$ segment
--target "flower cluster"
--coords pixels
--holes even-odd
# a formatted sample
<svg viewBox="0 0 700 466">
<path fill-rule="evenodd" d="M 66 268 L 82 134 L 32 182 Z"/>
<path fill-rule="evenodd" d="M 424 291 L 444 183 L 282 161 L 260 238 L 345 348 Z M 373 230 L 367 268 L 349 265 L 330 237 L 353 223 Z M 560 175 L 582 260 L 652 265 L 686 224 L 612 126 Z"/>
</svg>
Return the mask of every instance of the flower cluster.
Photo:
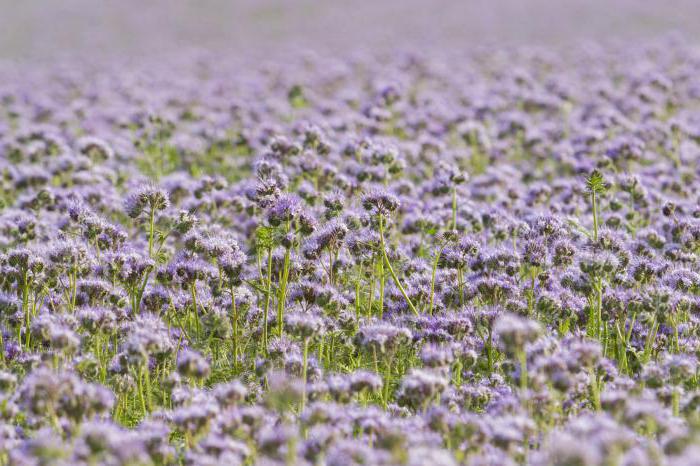
<svg viewBox="0 0 700 466">
<path fill-rule="evenodd" d="M 700 54 L 678 40 L 647 45 L 573 49 L 563 53 L 528 48 L 359 56 L 347 61 L 314 55 L 259 67 L 185 55 L 182 62 L 109 69 L 36 65 L 16 74 L 0 66 L 0 464 L 434 464 L 501 465 L 696 464 L 700 449 L 700 82 Z"/>
</svg>

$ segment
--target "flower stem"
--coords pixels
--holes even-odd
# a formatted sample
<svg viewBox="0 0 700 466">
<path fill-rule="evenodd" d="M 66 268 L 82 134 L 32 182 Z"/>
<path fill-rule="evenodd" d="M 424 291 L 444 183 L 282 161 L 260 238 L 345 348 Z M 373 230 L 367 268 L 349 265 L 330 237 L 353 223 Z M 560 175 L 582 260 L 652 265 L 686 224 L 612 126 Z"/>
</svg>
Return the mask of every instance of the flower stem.
<svg viewBox="0 0 700 466">
<path fill-rule="evenodd" d="M 289 276 L 290 260 L 290 249 L 287 249 L 285 254 L 282 275 L 280 282 L 280 288 L 278 294 L 278 298 L 277 321 L 278 327 L 277 331 L 279 336 L 281 337 L 283 333 L 283 314 L 285 305 L 287 285 Z"/>
<path fill-rule="evenodd" d="M 520 387 L 521 391 L 525 392 L 527 389 L 528 382 L 527 361 L 527 357 L 526 352 L 523 348 L 522 350 L 518 351 L 518 358 L 520 366 L 520 375 L 519 379 Z"/>
<path fill-rule="evenodd" d="M 593 220 L 594 234 L 593 238 L 596 243 L 598 240 L 598 222 L 597 207 L 596 194 L 595 190 L 592 190 L 591 193 L 592 206 L 593 216 Z"/>
<path fill-rule="evenodd" d="M 381 249 L 384 261 L 386 264 L 394 281 L 407 303 L 412 312 L 417 316 L 419 315 L 417 310 L 411 301 L 393 269 L 386 253 L 385 242 L 384 238 L 383 225 L 383 217 L 380 213 L 379 218 L 379 231 L 380 235 Z"/>
<path fill-rule="evenodd" d="M 431 315 L 433 314 L 434 300 L 434 292 L 435 288 L 436 272 L 440 257 L 443 251 L 442 246 L 438 251 L 433 262 L 431 277 L 430 297 L 429 310 L 429 314 Z"/>
<path fill-rule="evenodd" d="M 272 289 L 272 251 L 271 247 L 268 251 L 267 276 L 267 281 L 266 300 L 264 309 L 263 324 L 263 344 L 265 353 L 267 352 L 268 334 L 268 320 Z"/>
<path fill-rule="evenodd" d="M 196 328 L 197 335 L 200 336 L 201 334 L 201 327 L 198 312 L 198 308 L 196 288 L 196 280 L 191 283 L 191 294 L 193 305 L 193 310 Z"/>
<path fill-rule="evenodd" d="M 379 316 L 380 320 L 383 316 L 384 306 L 384 299 L 386 278 L 384 268 L 384 258 L 377 264 L 378 269 L 378 273 L 380 282 L 379 283 Z"/>
<path fill-rule="evenodd" d="M 230 289 L 231 294 L 232 312 L 232 332 L 233 356 L 234 362 L 233 361 L 234 370 L 237 366 L 238 360 L 238 319 L 237 304 L 236 306 L 234 287 L 232 283 Z"/>
<path fill-rule="evenodd" d="M 303 384 L 301 401 L 300 414 L 304 411 L 306 399 L 307 379 L 308 353 L 309 340 L 306 336 L 303 341 L 303 351 L 302 374 L 302 382 Z"/>
<path fill-rule="evenodd" d="M 155 207 L 151 207 L 149 215 L 149 257 L 152 257 L 153 253 L 154 233 L 155 227 L 154 229 L 155 217 Z"/>
<path fill-rule="evenodd" d="M 452 191 L 452 229 L 455 230 L 457 229 L 457 190 L 456 185 L 454 185 Z"/>
<path fill-rule="evenodd" d="M 672 390 L 672 410 L 673 416 L 677 417 L 679 416 L 680 408 L 680 392 L 678 387 L 674 387 Z"/>
</svg>

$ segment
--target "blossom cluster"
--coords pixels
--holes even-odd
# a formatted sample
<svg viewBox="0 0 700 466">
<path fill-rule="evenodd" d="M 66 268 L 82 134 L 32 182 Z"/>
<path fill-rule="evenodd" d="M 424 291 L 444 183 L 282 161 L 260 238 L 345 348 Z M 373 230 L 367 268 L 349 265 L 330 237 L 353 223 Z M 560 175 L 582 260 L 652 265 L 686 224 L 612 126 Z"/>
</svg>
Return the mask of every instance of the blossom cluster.
<svg viewBox="0 0 700 466">
<path fill-rule="evenodd" d="M 0 67 L 0 464 L 125 464 L 630 465 L 695 464 L 700 454 L 700 53 L 678 41 L 642 45 L 557 51 L 524 47 L 429 53 L 364 54 L 345 59 L 310 54 L 263 65 L 200 55 L 142 66 Z"/>
</svg>

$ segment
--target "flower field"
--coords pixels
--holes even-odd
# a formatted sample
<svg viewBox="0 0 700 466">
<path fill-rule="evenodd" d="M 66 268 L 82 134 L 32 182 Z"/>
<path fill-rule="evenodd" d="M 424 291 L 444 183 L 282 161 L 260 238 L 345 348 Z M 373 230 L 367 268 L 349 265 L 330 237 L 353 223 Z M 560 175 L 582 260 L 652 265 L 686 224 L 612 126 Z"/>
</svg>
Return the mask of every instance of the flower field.
<svg viewBox="0 0 700 466">
<path fill-rule="evenodd" d="M 700 464 L 700 51 L 676 40 L 618 47 L 584 46 L 562 51 L 525 47 L 473 48 L 470 52 L 360 53 L 340 59 L 321 54 L 301 54 L 268 63 L 229 61 L 195 53 L 138 67 L 74 65 L 0 66 L 0 464 L 216 465 L 687 465 Z"/>
</svg>

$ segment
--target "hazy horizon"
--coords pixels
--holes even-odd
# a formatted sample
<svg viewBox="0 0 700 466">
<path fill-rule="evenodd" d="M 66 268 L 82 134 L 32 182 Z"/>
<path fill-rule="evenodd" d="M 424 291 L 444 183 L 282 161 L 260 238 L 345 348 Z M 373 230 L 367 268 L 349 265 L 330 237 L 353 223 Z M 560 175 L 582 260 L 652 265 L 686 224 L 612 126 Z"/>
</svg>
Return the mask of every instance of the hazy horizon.
<svg viewBox="0 0 700 466">
<path fill-rule="evenodd" d="M 186 47 L 236 54 L 265 55 L 304 48 L 343 53 L 353 50 L 437 45 L 463 48 L 471 45 L 508 44 L 568 45 L 583 41 L 634 40 L 652 39 L 676 31 L 695 43 L 700 36 L 700 2 L 689 0 L 653 1 L 627 0 L 571 0 L 563 2 L 548 0 L 530 0 L 526 2 L 514 0 L 422 1 L 418 0 L 358 1 L 348 4 L 334 0 L 320 2 L 305 0 L 272 1 L 174 0 L 99 2 L 84 0 L 13 1 L 0 0 L 0 59 L 11 60 L 59 59 L 67 56 L 98 59 L 116 56 L 141 57 L 164 53 L 175 53 Z"/>
</svg>

